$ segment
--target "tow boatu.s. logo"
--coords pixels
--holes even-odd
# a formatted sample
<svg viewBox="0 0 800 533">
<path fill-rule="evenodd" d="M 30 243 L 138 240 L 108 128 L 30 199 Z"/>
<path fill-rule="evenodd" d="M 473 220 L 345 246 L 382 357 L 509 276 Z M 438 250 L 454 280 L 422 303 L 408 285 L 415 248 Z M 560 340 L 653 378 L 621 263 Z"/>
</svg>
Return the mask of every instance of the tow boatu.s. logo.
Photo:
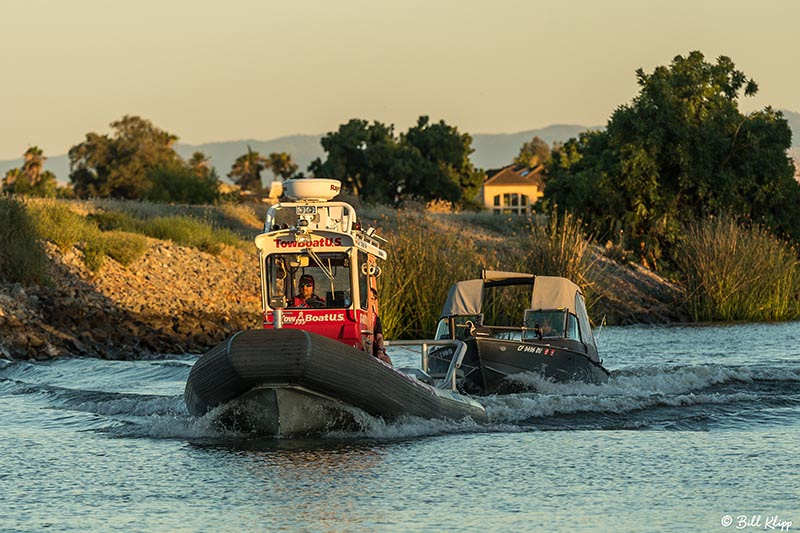
<svg viewBox="0 0 800 533">
<path fill-rule="evenodd" d="M 284 240 L 280 238 L 275 238 L 274 243 L 276 248 L 288 248 L 311 247 L 317 248 L 324 247 L 333 247 L 342 246 L 342 240 L 339 236 L 335 238 L 321 238 L 299 243 L 294 240 Z"/>
<path fill-rule="evenodd" d="M 319 314 L 310 314 L 300 311 L 297 316 L 293 316 L 286 314 L 283 318 L 283 322 L 286 324 L 299 325 L 303 325 L 307 323 L 324 322 L 343 322 L 345 319 L 345 314 L 342 312 L 330 312 Z"/>
</svg>

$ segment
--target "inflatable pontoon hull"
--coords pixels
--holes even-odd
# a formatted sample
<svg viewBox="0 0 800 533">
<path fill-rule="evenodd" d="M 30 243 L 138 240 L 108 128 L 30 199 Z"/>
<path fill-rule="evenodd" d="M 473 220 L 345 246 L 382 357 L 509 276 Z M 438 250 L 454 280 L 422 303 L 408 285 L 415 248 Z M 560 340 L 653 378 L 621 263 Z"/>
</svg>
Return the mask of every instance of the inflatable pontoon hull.
<svg viewBox="0 0 800 533">
<path fill-rule="evenodd" d="M 220 419 L 225 425 L 244 426 L 263 434 L 287 435 L 353 428 L 361 412 L 388 420 L 404 417 L 459 420 L 468 417 L 479 422 L 487 420 L 485 410 L 477 401 L 453 391 L 433 387 L 366 354 L 337 341 L 299 329 L 242 330 L 201 356 L 190 372 L 183 398 L 191 415 L 200 416 L 219 406 L 226 405 L 225 414 Z"/>
</svg>

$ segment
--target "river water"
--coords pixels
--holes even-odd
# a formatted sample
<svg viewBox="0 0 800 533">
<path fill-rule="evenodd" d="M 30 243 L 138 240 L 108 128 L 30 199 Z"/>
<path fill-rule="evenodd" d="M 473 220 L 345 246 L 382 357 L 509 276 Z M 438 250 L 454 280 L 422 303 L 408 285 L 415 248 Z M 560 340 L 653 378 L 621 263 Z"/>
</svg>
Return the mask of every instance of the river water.
<svg viewBox="0 0 800 533">
<path fill-rule="evenodd" d="M 358 434 L 337 433 L 308 439 L 269 439 L 221 431 L 209 419 L 189 417 L 182 400 L 183 386 L 196 356 L 182 355 L 156 360 L 129 362 L 71 359 L 42 363 L 0 361 L 0 531 L 123 531 L 127 532 L 326 531 L 744 531 L 800 529 L 800 323 L 757 325 L 605 328 L 600 337 L 601 354 L 613 377 L 603 386 L 539 384 L 542 392 L 484 398 L 492 420 L 487 424 L 410 421 L 388 424 L 376 419 Z M 395 363 L 407 363 L 412 356 L 394 349 Z"/>
</svg>

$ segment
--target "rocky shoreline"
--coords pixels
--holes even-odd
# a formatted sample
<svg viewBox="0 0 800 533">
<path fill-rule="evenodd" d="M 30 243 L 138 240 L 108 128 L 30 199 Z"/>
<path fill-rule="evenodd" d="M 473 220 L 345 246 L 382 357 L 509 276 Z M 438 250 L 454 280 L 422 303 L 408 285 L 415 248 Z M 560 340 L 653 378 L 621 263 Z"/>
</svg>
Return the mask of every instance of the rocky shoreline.
<svg viewBox="0 0 800 533">
<path fill-rule="evenodd" d="M 50 261 L 51 286 L 22 287 L 18 284 L 0 286 L 0 356 L 9 359 L 28 359 L 43 360 L 66 356 L 82 356 L 129 360 L 167 353 L 201 353 L 237 330 L 259 327 L 262 323 L 257 262 L 252 255 L 231 247 L 215 256 L 168 242 L 151 239 L 146 254 L 126 268 L 109 259 L 97 274 L 86 269 L 81 250 L 73 248 L 64 253 L 49 243 L 45 245 Z"/>
</svg>

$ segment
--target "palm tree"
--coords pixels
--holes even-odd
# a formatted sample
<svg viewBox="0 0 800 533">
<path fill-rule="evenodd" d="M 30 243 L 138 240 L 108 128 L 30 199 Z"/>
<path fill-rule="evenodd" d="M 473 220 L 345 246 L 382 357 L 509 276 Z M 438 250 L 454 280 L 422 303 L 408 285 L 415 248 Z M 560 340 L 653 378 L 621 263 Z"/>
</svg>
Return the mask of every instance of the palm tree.
<svg viewBox="0 0 800 533">
<path fill-rule="evenodd" d="M 36 146 L 28 148 L 24 155 L 24 161 L 22 169 L 22 173 L 27 179 L 31 186 L 36 186 L 40 179 L 44 162 L 47 158 L 43 156 L 43 151 Z"/>
<path fill-rule="evenodd" d="M 278 153 L 274 152 L 269 154 L 269 167 L 277 180 L 279 176 L 282 180 L 286 180 L 296 173 L 299 167 L 292 160 L 292 156 L 285 152 Z"/>
<path fill-rule="evenodd" d="M 22 171 L 18 168 L 12 168 L 7 171 L 2 181 L 2 192 L 13 192 L 15 188 L 15 184 L 22 176 Z"/>
<path fill-rule="evenodd" d="M 248 152 L 238 157 L 232 166 L 231 170 L 228 175 L 242 190 L 257 192 L 262 192 L 261 172 L 266 169 L 269 164 L 269 160 L 262 156 L 248 145 Z"/>
<path fill-rule="evenodd" d="M 188 162 L 189 167 L 196 176 L 203 178 L 207 177 L 211 174 L 210 158 L 200 151 L 195 151 Z"/>
</svg>

